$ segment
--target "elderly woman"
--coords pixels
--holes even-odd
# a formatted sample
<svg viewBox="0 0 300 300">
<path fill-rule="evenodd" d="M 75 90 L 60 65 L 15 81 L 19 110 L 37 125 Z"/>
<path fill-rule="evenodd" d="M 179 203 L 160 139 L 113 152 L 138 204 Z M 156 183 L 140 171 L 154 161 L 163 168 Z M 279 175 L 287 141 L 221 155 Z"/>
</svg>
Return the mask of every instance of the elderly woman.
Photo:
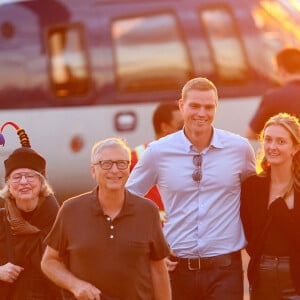
<svg viewBox="0 0 300 300">
<path fill-rule="evenodd" d="M 0 298 L 4 300 L 35 300 L 39 299 L 48 300 L 61 299 L 58 290 L 42 273 L 40 269 L 40 263 L 44 248 L 43 243 L 44 238 L 50 230 L 59 208 L 59 205 L 53 194 L 52 190 L 45 178 L 46 162 L 42 156 L 28 146 L 16 149 L 4 162 L 5 168 L 5 185 L 0 192 L 0 197 L 4 204 L 4 208 L 0 209 Z"/>
</svg>

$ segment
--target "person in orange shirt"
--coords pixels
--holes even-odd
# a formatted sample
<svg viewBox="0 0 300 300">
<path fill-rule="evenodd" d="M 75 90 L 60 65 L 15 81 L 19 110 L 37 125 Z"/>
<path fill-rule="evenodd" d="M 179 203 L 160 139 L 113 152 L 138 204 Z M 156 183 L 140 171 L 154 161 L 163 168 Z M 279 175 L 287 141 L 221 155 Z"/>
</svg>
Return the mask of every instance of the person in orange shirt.
<svg viewBox="0 0 300 300">
<path fill-rule="evenodd" d="M 155 134 L 155 140 L 182 129 L 183 125 L 183 119 L 179 109 L 177 101 L 172 101 L 159 104 L 153 113 L 152 122 Z M 145 196 L 145 197 L 150 199 L 154 201 L 158 206 L 160 211 L 160 215 L 162 223 L 164 222 L 165 218 L 165 213 L 163 203 L 157 187 L 158 186 L 153 186 Z M 131 153 L 132 159 L 130 170 L 132 170 L 150 142 L 146 142 L 146 143 L 139 145 L 133 149 Z"/>
</svg>

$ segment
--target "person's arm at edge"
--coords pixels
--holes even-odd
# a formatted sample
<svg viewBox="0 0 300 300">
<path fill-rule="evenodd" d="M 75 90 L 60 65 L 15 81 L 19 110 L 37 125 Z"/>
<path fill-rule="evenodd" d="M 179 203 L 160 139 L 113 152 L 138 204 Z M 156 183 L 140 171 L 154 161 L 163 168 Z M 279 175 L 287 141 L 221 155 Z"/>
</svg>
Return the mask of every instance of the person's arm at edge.
<svg viewBox="0 0 300 300">
<path fill-rule="evenodd" d="M 164 259 L 160 260 L 151 260 L 150 262 L 150 266 L 153 285 L 154 293 L 154 299 L 157 300 L 171 300 L 171 290 L 169 276 L 167 268 Z"/>
<path fill-rule="evenodd" d="M 52 281 L 58 286 L 70 292 L 78 299 L 95 299 L 100 300 L 101 291 L 91 284 L 78 278 L 71 273 L 67 268 L 59 255 L 59 252 L 49 246 L 47 246 L 41 261 L 41 268 L 44 274 Z M 88 295 L 93 298 L 81 298 L 84 293 L 84 297 Z"/>
<path fill-rule="evenodd" d="M 245 133 L 246 138 L 247 138 L 251 140 L 257 140 L 259 139 L 259 135 L 254 131 L 253 130 L 250 126 L 248 126 Z"/>
<path fill-rule="evenodd" d="M 155 161 L 153 158 L 153 154 L 149 145 L 133 169 L 126 183 L 126 189 L 130 191 L 131 193 L 136 194 L 143 197 L 149 190 L 153 186 L 158 183 L 156 180 L 157 176 L 155 168 Z"/>
</svg>

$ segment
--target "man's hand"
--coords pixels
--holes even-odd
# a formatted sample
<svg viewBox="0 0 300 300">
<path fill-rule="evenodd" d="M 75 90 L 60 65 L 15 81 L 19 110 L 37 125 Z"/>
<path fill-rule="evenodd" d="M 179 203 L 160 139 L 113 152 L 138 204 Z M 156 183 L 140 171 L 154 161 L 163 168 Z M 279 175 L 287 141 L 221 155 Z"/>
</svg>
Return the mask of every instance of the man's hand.
<svg viewBox="0 0 300 300">
<path fill-rule="evenodd" d="M 72 292 L 76 299 L 79 300 L 101 300 L 100 294 L 101 296 L 101 291 L 97 288 L 91 284 L 85 281 L 80 280 L 73 289 Z"/>
<path fill-rule="evenodd" d="M 5 282 L 12 283 L 17 279 L 20 274 L 24 269 L 25 268 L 13 264 L 9 262 L 4 265 L 0 266 L 0 280 Z"/>
<path fill-rule="evenodd" d="M 169 256 L 165 258 L 165 262 L 168 270 L 169 272 L 174 271 L 178 263 L 178 258 L 177 258 L 175 253 L 171 251 L 170 255 Z"/>
</svg>

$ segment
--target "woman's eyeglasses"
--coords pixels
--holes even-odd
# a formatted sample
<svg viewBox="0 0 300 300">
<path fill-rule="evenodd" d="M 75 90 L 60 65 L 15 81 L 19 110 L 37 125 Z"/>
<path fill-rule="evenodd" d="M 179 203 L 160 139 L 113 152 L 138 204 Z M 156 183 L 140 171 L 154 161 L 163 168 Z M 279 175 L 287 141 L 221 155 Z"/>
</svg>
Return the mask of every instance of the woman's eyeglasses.
<svg viewBox="0 0 300 300">
<path fill-rule="evenodd" d="M 37 173 L 33 172 L 26 172 L 24 173 L 16 173 L 10 176 L 10 181 L 13 183 L 20 183 L 20 181 L 22 180 L 23 176 L 27 182 L 33 182 L 37 179 L 38 175 Z"/>
<path fill-rule="evenodd" d="M 202 177 L 202 154 L 197 155 L 193 156 L 193 164 L 197 167 L 194 171 L 192 175 L 193 180 L 198 183 L 201 181 Z"/>
</svg>

